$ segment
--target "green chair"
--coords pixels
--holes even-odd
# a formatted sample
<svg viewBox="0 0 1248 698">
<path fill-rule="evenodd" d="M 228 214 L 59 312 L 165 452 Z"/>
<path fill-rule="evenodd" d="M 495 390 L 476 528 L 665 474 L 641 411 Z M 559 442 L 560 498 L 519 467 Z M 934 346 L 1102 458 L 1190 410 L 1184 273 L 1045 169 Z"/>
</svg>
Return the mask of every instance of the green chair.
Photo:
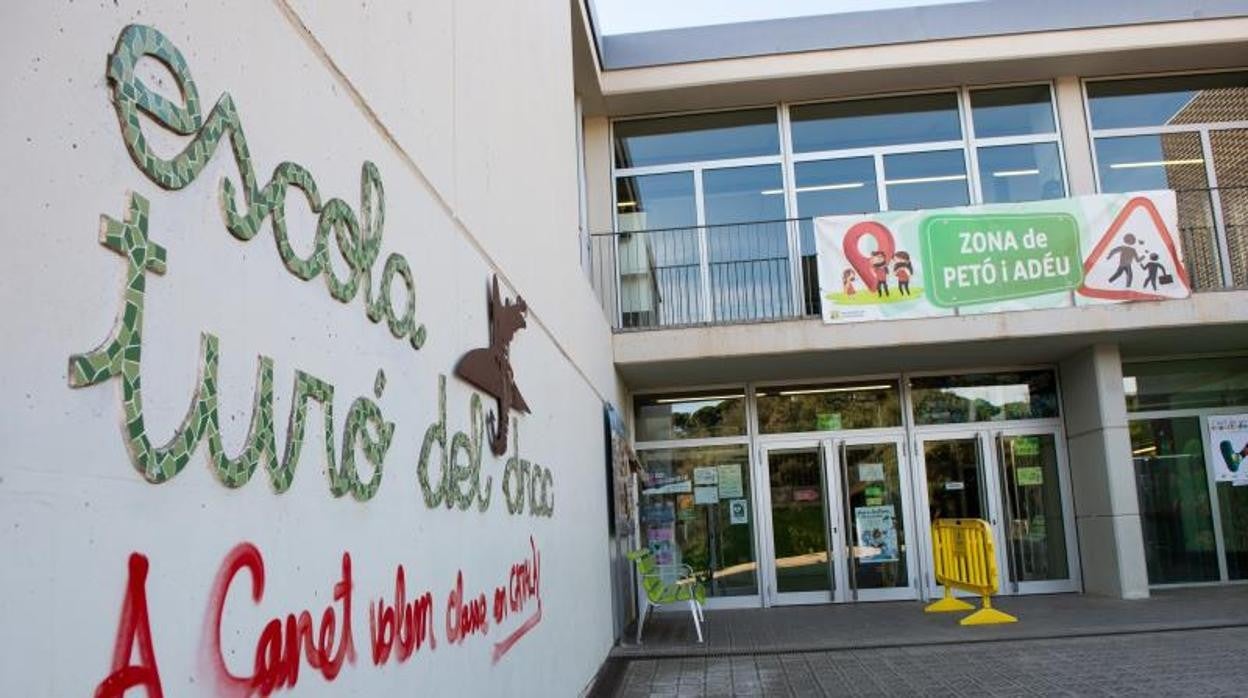
<svg viewBox="0 0 1248 698">
<path fill-rule="evenodd" d="M 701 626 L 704 622 L 703 608 L 706 596 L 705 588 L 696 581 L 692 568 L 687 565 L 658 565 L 649 549 L 642 549 L 628 553 L 628 558 L 634 562 L 645 594 L 642 608 L 637 621 L 636 642 L 641 645 L 643 627 L 651 607 L 656 607 L 687 602 L 691 613 L 699 643 L 703 642 Z"/>
</svg>

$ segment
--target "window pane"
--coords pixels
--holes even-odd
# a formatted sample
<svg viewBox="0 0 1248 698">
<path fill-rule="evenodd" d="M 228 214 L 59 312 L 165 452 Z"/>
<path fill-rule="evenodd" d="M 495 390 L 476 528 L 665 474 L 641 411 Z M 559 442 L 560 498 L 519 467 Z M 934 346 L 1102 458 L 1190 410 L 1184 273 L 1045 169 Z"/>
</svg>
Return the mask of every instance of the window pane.
<svg viewBox="0 0 1248 698">
<path fill-rule="evenodd" d="M 694 182 L 692 171 L 667 174 L 660 174 L 617 178 L 617 209 L 618 231 L 631 231 L 689 227 L 695 226 L 697 221 Z"/>
<path fill-rule="evenodd" d="M 618 121 L 614 124 L 616 168 L 624 168 L 756 156 L 775 155 L 779 153 L 779 137 L 775 108 L 690 115 L 653 119 Z"/>
<path fill-rule="evenodd" d="M 781 169 L 779 165 L 704 170 L 703 182 L 713 317 L 717 320 L 743 320 L 791 316 L 792 300 L 788 239 Z"/>
<path fill-rule="evenodd" d="M 1248 361 L 1241 357 L 1228 357 L 1124 364 L 1124 391 L 1128 411 L 1147 411 L 1196 408 L 1216 408 L 1248 404 Z"/>
<path fill-rule="evenodd" d="M 1248 119 L 1248 73 L 1243 72 L 1095 82 L 1087 85 L 1092 127 L 1102 129 L 1234 121 Z"/>
<path fill-rule="evenodd" d="M 1204 159 L 1199 135 L 1195 133 L 1166 134 L 1094 139 L 1102 192 L 1125 192 L 1158 189 L 1173 189 L 1180 190 L 1203 189 L 1208 187 Z"/>
<path fill-rule="evenodd" d="M 1248 129 L 1229 129 L 1210 132 L 1210 141 L 1222 210 L 1232 276 L 1232 285 L 1239 287 L 1248 286 Z"/>
<path fill-rule="evenodd" d="M 645 472 L 640 500 L 640 519 L 643 538 L 665 572 L 673 575 L 669 583 L 682 579 L 674 566 L 689 565 L 695 578 L 704 585 L 710 596 L 733 596 L 758 594 L 752 529 L 754 524 L 748 448 L 744 445 L 725 446 L 656 450 L 643 450 L 638 453 Z M 693 492 L 695 469 L 712 468 L 717 479 L 715 504 L 696 504 Z"/>
<path fill-rule="evenodd" d="M 847 101 L 795 106 L 790 111 L 794 152 L 809 152 L 916 143 L 960 140 L 962 135 L 955 92 Z"/>
<path fill-rule="evenodd" d="M 1122 192 L 1158 189 L 1176 189 L 1179 228 L 1184 261 L 1196 289 L 1217 288 L 1222 286 L 1221 258 L 1200 137 L 1195 132 L 1094 139 L 1102 192 Z"/>
<path fill-rule="evenodd" d="M 1057 453 L 1058 447 L 1055 434 L 1000 436 L 998 445 L 1009 517 L 1007 532 L 1010 542 L 1008 549 L 1011 578 L 1019 582 L 1065 579 L 1069 577 Z"/>
<path fill-rule="evenodd" d="M 1049 86 L 1045 85 L 1027 86 L 971 91 L 973 129 L 976 138 L 1037 134 L 1055 133 L 1055 127 Z"/>
<path fill-rule="evenodd" d="M 1150 584 L 1208 581 L 1218 581 L 1219 574 L 1199 419 L 1194 417 L 1134 421 L 1129 424 L 1149 580 Z"/>
<path fill-rule="evenodd" d="M 740 390 L 721 391 L 686 394 L 671 397 L 661 396 L 639 396 L 635 397 L 636 438 L 637 442 L 646 441 L 709 437 L 736 436 L 745 434 L 744 393 Z"/>
<path fill-rule="evenodd" d="M 980 422 L 1057 417 L 1059 413 L 1055 374 L 1050 370 L 947 376 L 915 377 L 910 380 L 916 424 L 921 425 Z"/>
<path fill-rule="evenodd" d="M 770 495 L 771 522 L 777 591 L 782 592 L 832 591 L 834 584 L 828 557 L 830 547 L 827 535 L 828 510 L 826 505 L 823 448 L 769 450 L 766 457 Z"/>
<path fill-rule="evenodd" d="M 758 389 L 757 396 L 760 431 L 765 434 L 902 426 L 898 383 L 895 381 L 883 380 L 851 385 L 777 386 Z"/>
<path fill-rule="evenodd" d="M 812 218 L 820 216 L 878 212 L 879 204 L 874 159 L 870 157 L 863 157 L 795 163 L 797 210 L 799 223 L 804 312 L 809 315 L 819 315 L 820 307 L 815 243 Z"/>
<path fill-rule="evenodd" d="M 1229 580 L 1248 580 L 1248 487 L 1241 486 L 1237 487 L 1230 482 L 1219 482 L 1216 487 L 1222 524 L 1223 535 Z"/>
<path fill-rule="evenodd" d="M 978 163 L 984 203 L 1021 202 L 1064 197 L 1065 193 L 1058 147 L 1056 143 L 986 147 L 978 149 Z"/>
<path fill-rule="evenodd" d="M 930 152 L 889 155 L 884 157 L 885 180 L 889 210 L 909 210 L 966 205 L 969 201 L 964 155 L 962 149 Z"/>
<path fill-rule="evenodd" d="M 626 327 L 684 324 L 703 320 L 699 243 L 693 174 L 688 172 L 617 178 L 617 228 L 620 232 L 653 231 L 619 235 L 616 250 L 620 281 L 619 292 L 622 324 Z"/>
</svg>

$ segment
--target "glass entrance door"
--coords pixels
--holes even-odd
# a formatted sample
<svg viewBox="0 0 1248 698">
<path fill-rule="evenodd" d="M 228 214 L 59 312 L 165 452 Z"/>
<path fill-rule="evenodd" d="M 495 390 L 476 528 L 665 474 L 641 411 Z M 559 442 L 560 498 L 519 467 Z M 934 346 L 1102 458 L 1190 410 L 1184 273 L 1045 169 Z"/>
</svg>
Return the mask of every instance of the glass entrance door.
<svg viewBox="0 0 1248 698">
<path fill-rule="evenodd" d="M 912 551 L 910 518 L 912 491 L 904 458 L 903 441 L 899 438 L 862 437 L 837 441 L 836 466 L 842 502 L 845 557 L 841 558 L 842 569 L 841 576 L 847 582 L 836 597 L 842 601 L 896 600 L 917 598 L 917 575 L 910 556 Z"/>
<path fill-rule="evenodd" d="M 763 447 L 762 452 L 767 479 L 765 511 L 770 513 L 769 521 L 762 530 L 764 547 L 768 550 L 765 582 L 769 604 L 822 603 L 832 601 L 836 588 L 836 571 L 833 561 L 839 548 L 835 537 L 839 530 L 834 498 L 829 497 L 829 471 L 825 445 L 821 442 L 813 441 L 801 444 Z"/>
<path fill-rule="evenodd" d="M 988 521 L 993 530 L 998 570 L 1001 576 L 1000 594 L 1076 591 L 1073 533 L 1066 471 L 1056 429 L 1018 429 L 1005 431 L 970 430 L 919 436 L 917 442 L 919 479 L 925 484 L 926 505 L 918 505 L 927 518 L 923 525 L 924 558 L 929 594 L 935 596 L 943 592 L 932 576 L 931 522 L 944 518 L 975 518 Z"/>
</svg>

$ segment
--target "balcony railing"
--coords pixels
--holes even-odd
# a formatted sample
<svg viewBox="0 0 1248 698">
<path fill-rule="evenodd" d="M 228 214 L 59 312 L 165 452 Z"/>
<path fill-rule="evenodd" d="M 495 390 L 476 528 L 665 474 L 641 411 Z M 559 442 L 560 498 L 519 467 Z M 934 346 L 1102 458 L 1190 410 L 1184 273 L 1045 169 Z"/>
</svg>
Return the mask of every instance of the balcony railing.
<svg viewBox="0 0 1248 698">
<path fill-rule="evenodd" d="M 698 325 L 731 324 L 819 316 L 820 310 L 812 221 L 811 217 L 746 223 L 603 233 L 591 235 L 593 281 L 601 302 L 618 330 L 636 330 Z M 1177 191 L 1179 227 L 1183 256 L 1195 291 L 1248 287 L 1248 186 Z"/>
</svg>

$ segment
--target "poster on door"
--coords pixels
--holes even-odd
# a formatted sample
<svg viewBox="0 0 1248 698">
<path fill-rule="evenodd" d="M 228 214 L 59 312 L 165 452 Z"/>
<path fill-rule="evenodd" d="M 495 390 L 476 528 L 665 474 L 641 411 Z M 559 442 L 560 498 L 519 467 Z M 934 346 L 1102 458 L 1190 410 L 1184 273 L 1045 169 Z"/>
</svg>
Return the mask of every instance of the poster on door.
<svg viewBox="0 0 1248 698">
<path fill-rule="evenodd" d="M 859 564 L 870 564 L 896 562 L 899 558 L 899 550 L 894 507 L 889 505 L 857 507 L 853 508 L 857 541 L 853 553 Z"/>
<path fill-rule="evenodd" d="M 814 222 L 823 322 L 833 324 L 880 320 L 1001 312 L 1147 300 L 1181 299 L 1192 293 L 1179 246 L 1175 193 L 1167 190 L 1121 194 L 1103 194 L 1033 202 L 816 218 Z"/>
<path fill-rule="evenodd" d="M 1215 482 L 1230 482 L 1237 486 L 1248 486 L 1248 414 L 1209 416 L 1208 421 L 1209 440 L 1214 453 Z"/>
</svg>

